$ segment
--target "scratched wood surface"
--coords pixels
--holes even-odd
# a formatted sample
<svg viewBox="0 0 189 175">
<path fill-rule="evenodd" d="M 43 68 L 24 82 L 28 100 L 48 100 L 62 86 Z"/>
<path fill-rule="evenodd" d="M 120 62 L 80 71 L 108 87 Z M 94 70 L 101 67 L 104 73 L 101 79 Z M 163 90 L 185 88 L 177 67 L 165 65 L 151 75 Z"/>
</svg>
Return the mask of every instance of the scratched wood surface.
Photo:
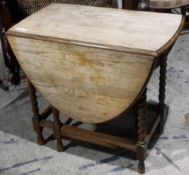
<svg viewBox="0 0 189 175">
<path fill-rule="evenodd" d="M 89 7 L 76 5 L 58 4 L 52 4 L 27 18 L 12 28 L 8 33 L 16 33 L 20 35 L 33 37 L 40 36 L 46 39 L 50 37 L 50 40 L 60 40 L 62 39 L 67 40 L 81 44 L 82 43 L 99 45 L 105 45 L 105 47 L 115 48 L 112 46 L 122 47 L 123 50 L 140 53 L 145 52 L 152 55 L 156 55 L 157 51 L 167 44 L 177 31 L 178 27 L 181 23 L 182 16 L 179 15 L 143 12 L 130 11 L 106 8 Z"/>
<path fill-rule="evenodd" d="M 109 120 L 113 118 L 125 110 L 135 99 L 144 85 L 145 82 L 152 66 L 153 60 L 151 56 L 142 56 L 134 54 L 97 49 L 80 46 L 76 46 L 68 44 L 61 44 L 54 42 L 36 40 L 34 39 L 20 38 L 9 36 L 9 41 L 20 63 L 27 75 L 40 92 L 45 96 L 48 101 L 65 115 L 83 122 L 93 123 L 97 123 Z"/>
</svg>

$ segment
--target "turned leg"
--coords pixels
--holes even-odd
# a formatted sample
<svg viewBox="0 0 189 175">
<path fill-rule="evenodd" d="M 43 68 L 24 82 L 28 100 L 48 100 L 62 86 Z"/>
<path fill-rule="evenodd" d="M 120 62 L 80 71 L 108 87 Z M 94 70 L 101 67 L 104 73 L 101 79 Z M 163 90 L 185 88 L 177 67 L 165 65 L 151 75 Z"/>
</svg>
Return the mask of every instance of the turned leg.
<svg viewBox="0 0 189 175">
<path fill-rule="evenodd" d="M 144 161 L 145 161 L 147 147 L 146 142 L 146 114 L 146 89 L 145 89 L 142 96 L 141 97 L 138 103 L 137 113 L 137 117 L 138 135 L 137 152 L 137 157 L 139 161 L 138 165 L 138 169 L 139 173 L 143 174 L 145 171 L 145 165 Z"/>
<path fill-rule="evenodd" d="M 37 135 L 37 141 L 39 145 L 41 145 L 45 144 L 45 143 L 42 133 L 43 128 L 42 127 L 41 128 L 39 124 L 40 120 L 40 116 L 39 111 L 37 98 L 36 94 L 36 90 L 35 88 L 29 80 L 28 79 L 28 84 L 30 99 L 32 107 L 33 116 L 32 120 L 33 124 L 33 129 L 36 131 Z"/>
<path fill-rule="evenodd" d="M 166 74 L 167 60 L 167 56 L 163 55 L 160 59 L 160 70 L 159 87 L 159 105 L 160 119 L 160 123 L 158 127 L 158 134 L 162 134 L 164 130 L 165 120 L 165 100 L 166 84 Z"/>
<path fill-rule="evenodd" d="M 62 152 L 64 149 L 61 136 L 61 132 L 60 130 L 62 126 L 62 124 L 59 118 L 59 111 L 55 108 L 53 106 L 52 110 L 54 121 L 53 132 L 54 130 L 54 136 L 57 140 L 57 150 L 60 152 Z"/>
</svg>

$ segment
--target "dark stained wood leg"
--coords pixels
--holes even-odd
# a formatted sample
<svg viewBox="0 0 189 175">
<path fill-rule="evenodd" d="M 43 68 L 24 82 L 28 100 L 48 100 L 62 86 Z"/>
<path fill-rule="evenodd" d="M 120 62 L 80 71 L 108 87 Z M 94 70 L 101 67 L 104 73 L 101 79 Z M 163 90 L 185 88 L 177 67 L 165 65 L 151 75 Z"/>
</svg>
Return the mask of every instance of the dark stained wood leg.
<svg viewBox="0 0 189 175">
<path fill-rule="evenodd" d="M 39 122 L 40 124 L 40 118 L 41 120 L 39 112 L 37 97 L 36 94 L 36 90 L 35 88 L 29 80 L 28 81 L 28 85 L 30 97 L 30 99 L 32 107 L 33 116 L 32 120 L 33 124 L 33 129 L 36 131 L 37 135 L 37 141 L 39 145 L 44 145 L 45 143 L 45 141 L 42 134 L 43 128 L 44 127 L 40 127 Z"/>
<path fill-rule="evenodd" d="M 59 119 L 59 111 L 55 108 L 53 106 L 52 110 L 54 121 L 53 132 L 54 130 L 54 136 L 57 140 L 57 149 L 60 153 L 61 152 L 64 150 L 63 142 L 62 144 L 61 130 L 62 124 L 60 120 Z"/>
<path fill-rule="evenodd" d="M 145 163 L 144 160 L 145 162 L 146 153 L 147 147 L 146 149 L 146 144 L 140 144 L 142 143 L 139 144 L 138 142 L 137 149 L 137 157 L 139 161 L 138 164 L 138 171 L 139 173 L 144 174 L 145 172 Z"/>
<path fill-rule="evenodd" d="M 138 160 L 139 160 L 138 167 L 138 169 L 139 173 L 143 174 L 145 171 L 145 165 L 144 161 L 146 156 L 147 144 L 145 138 L 146 140 L 146 92 L 147 90 L 145 89 L 142 96 L 141 97 L 138 103 L 138 107 L 137 111 L 138 111 L 137 115 L 138 129 L 138 140 L 136 152 Z"/>
<path fill-rule="evenodd" d="M 182 6 L 184 7 L 181 7 L 181 14 L 184 16 L 186 16 L 187 9 L 186 6 Z"/>
<path fill-rule="evenodd" d="M 137 10 L 138 4 L 140 0 L 122 0 L 123 5 L 123 9 Z"/>
<path fill-rule="evenodd" d="M 21 80 L 20 79 L 20 66 L 18 62 L 15 57 L 12 57 L 13 68 L 12 71 L 13 73 L 12 80 L 11 80 L 13 84 L 18 85 L 19 85 Z"/>
<path fill-rule="evenodd" d="M 159 87 L 159 103 L 160 119 L 160 123 L 157 130 L 158 132 L 158 134 L 163 134 L 164 130 L 165 120 L 166 116 L 165 115 L 165 100 L 166 84 L 166 75 L 167 59 L 167 55 L 163 55 L 160 59 L 160 70 Z"/>
</svg>

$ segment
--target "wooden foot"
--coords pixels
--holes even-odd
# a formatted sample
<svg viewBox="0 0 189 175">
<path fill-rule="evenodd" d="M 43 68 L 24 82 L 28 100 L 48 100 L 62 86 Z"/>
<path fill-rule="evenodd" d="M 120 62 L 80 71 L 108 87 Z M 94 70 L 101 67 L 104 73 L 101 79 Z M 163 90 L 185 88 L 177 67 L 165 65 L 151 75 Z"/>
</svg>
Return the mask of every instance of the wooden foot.
<svg viewBox="0 0 189 175">
<path fill-rule="evenodd" d="M 160 123 L 157 130 L 158 134 L 162 135 L 164 131 L 165 121 L 166 116 L 165 115 L 165 100 L 166 84 L 166 72 L 167 62 L 166 64 L 167 60 L 167 56 L 163 55 L 160 59 L 160 69 L 159 86 L 159 103 L 160 119 Z"/>
<path fill-rule="evenodd" d="M 44 145 L 45 143 L 45 141 L 42 134 L 43 128 L 44 127 L 40 127 L 39 123 L 41 119 L 40 116 L 39 112 L 38 103 L 37 99 L 36 92 L 35 88 L 29 80 L 28 79 L 28 84 L 30 99 L 32 107 L 33 116 L 32 120 L 33 124 L 33 129 L 36 131 L 37 135 L 37 141 L 39 145 Z"/>
<path fill-rule="evenodd" d="M 138 166 L 138 171 L 143 174 L 145 171 L 145 162 L 144 164 L 145 159 L 147 146 L 146 141 L 146 90 L 145 90 L 138 103 L 137 114 L 137 120 L 138 132 L 138 136 L 137 151 L 136 149 L 137 153 L 136 154 L 139 161 Z"/>
<path fill-rule="evenodd" d="M 52 110 L 54 121 L 53 132 L 54 130 L 54 136 L 57 140 L 57 151 L 60 152 L 64 151 L 64 147 L 62 142 L 61 131 L 62 124 L 59 119 L 59 111 L 55 108 L 53 106 Z"/>
<path fill-rule="evenodd" d="M 44 145 L 45 143 L 44 137 L 43 137 L 42 133 L 43 127 L 42 129 L 39 125 L 39 119 L 38 118 L 40 117 L 34 116 L 33 116 L 32 120 L 33 124 L 33 128 L 34 130 L 37 134 L 37 143 L 40 145 Z"/>
<path fill-rule="evenodd" d="M 138 143 L 137 148 L 137 157 L 139 161 L 138 164 L 138 172 L 142 174 L 146 173 L 145 172 L 145 163 L 144 163 L 146 155 L 146 148 L 147 150 L 146 145 L 141 144 L 143 143 Z"/>
<path fill-rule="evenodd" d="M 164 109 L 162 109 L 160 116 L 161 118 L 159 125 L 157 129 L 157 133 L 158 135 L 162 135 L 164 133 L 165 121 L 165 117 L 164 112 L 165 114 Z M 163 108 L 165 107 L 161 107 Z"/>
</svg>

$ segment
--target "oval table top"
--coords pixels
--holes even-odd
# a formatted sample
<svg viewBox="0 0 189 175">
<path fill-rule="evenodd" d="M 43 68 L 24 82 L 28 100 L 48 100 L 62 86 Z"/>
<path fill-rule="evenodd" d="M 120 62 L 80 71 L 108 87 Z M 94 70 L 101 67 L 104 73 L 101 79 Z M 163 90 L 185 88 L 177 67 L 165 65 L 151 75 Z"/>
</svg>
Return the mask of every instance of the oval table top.
<svg viewBox="0 0 189 175">
<path fill-rule="evenodd" d="M 80 45 L 84 45 L 104 48 L 112 50 L 117 50 L 154 56 L 161 54 L 167 46 L 173 44 L 176 37 L 180 32 L 182 30 L 183 20 L 181 15 L 166 14 L 151 12 L 144 12 L 105 8 L 99 8 L 87 6 L 60 4 L 52 4 L 28 17 L 10 29 L 6 34 L 13 35 L 19 35 L 25 37 L 38 38 L 42 38 L 46 40 L 54 40 L 60 42 L 67 42 Z"/>
<path fill-rule="evenodd" d="M 156 60 L 155 57 L 171 47 L 176 40 L 182 28 L 183 22 L 183 18 L 179 15 L 144 12 L 139 12 L 74 5 L 53 4 L 36 13 L 23 20 L 8 31 L 8 39 L 14 53 L 27 76 L 35 87 L 49 102 L 54 107 L 64 114 L 63 115 L 79 121 L 90 123 L 101 123 L 115 118 L 135 104 L 145 89 L 155 67 Z"/>
</svg>

